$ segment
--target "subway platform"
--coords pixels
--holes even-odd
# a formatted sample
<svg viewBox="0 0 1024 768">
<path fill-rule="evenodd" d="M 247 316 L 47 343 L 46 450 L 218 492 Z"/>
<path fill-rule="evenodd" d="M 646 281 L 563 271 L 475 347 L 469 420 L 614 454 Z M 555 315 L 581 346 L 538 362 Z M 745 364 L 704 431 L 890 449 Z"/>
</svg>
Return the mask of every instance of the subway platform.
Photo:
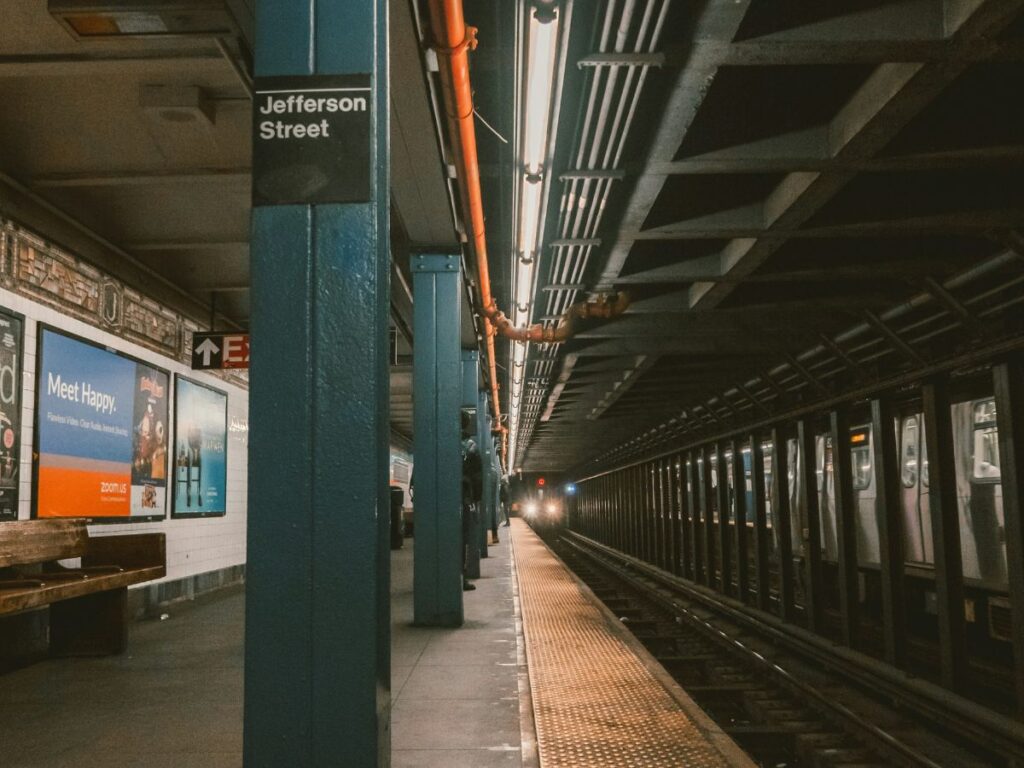
<svg viewBox="0 0 1024 768">
<path fill-rule="evenodd" d="M 455 629 L 412 627 L 412 540 L 392 556 L 392 765 L 398 768 L 456 768 L 596 766 L 748 766 L 746 757 L 652 662 L 619 624 L 562 565 L 524 522 L 514 519 L 511 534 L 503 528 L 501 544 L 491 547 L 475 591 L 465 594 L 465 626 Z M 233 590 L 170 610 L 167 619 L 134 625 L 128 654 L 120 657 L 50 660 L 0 677 L 0 762 L 5 768 L 108 767 L 238 768 L 242 762 L 244 591 Z"/>
</svg>

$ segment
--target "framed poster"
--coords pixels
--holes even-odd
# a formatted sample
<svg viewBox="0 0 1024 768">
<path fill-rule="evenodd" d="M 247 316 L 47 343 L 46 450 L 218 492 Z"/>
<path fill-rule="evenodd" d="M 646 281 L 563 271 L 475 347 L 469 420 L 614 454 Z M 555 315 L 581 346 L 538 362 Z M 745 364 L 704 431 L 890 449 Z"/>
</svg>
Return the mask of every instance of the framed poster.
<svg viewBox="0 0 1024 768">
<path fill-rule="evenodd" d="M 20 476 L 23 347 L 24 335 L 24 319 L 22 315 L 0 308 L 0 521 L 17 520 Z"/>
<path fill-rule="evenodd" d="M 111 522 L 162 520 L 166 517 L 169 422 L 169 372 L 109 348 L 40 324 L 38 338 L 34 454 L 36 488 L 33 515 L 38 518 L 82 517 Z"/>
<path fill-rule="evenodd" d="M 179 518 L 226 515 L 227 437 L 227 394 L 179 375 L 175 375 L 175 433 L 173 463 L 174 484 L 172 517 Z"/>
</svg>

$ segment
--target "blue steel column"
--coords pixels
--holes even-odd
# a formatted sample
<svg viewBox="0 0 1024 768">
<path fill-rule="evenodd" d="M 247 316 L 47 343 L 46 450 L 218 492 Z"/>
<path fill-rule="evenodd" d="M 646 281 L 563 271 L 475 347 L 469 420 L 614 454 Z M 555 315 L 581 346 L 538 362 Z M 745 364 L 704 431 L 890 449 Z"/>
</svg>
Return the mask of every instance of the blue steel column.
<svg viewBox="0 0 1024 768">
<path fill-rule="evenodd" d="M 372 202 L 264 207 L 253 210 L 251 245 L 253 362 L 250 374 L 251 440 L 250 444 L 245 675 L 244 761 L 247 768 L 284 766 L 384 766 L 390 762 L 388 568 L 382 536 L 388 513 L 388 421 L 387 318 L 389 305 L 387 7 L 385 0 L 357 3 L 340 0 L 256 0 L 256 76 L 371 73 L 374 87 L 371 110 Z"/>
<path fill-rule="evenodd" d="M 463 623 L 462 573 L 460 405 L 462 401 L 462 367 L 460 341 L 460 259 L 459 255 L 417 254 L 412 257 L 415 343 L 414 348 L 414 458 L 415 476 L 414 619 L 417 624 L 431 626 L 459 626 Z"/>
<path fill-rule="evenodd" d="M 462 406 L 475 409 L 479 407 L 478 396 L 478 390 L 480 374 L 479 367 L 479 352 L 475 350 L 462 350 Z M 477 510 L 476 520 L 470 528 L 468 538 L 466 572 L 467 578 L 474 579 L 480 578 L 480 550 L 474 543 L 479 539 L 479 529 L 482 519 L 481 510 Z M 482 462 L 484 456 L 481 438 L 479 433 L 476 438 L 481 454 Z M 479 417 L 477 421 L 478 433 L 480 422 Z"/>
</svg>

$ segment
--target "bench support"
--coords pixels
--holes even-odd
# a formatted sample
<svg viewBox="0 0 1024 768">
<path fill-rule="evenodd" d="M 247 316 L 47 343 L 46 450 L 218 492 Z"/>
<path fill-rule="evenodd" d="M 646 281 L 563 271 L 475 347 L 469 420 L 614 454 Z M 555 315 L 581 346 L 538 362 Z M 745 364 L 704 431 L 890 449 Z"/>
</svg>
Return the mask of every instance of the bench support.
<svg viewBox="0 0 1024 768">
<path fill-rule="evenodd" d="M 50 652 L 52 656 L 97 656 L 123 653 L 127 647 L 127 588 L 119 588 L 55 603 L 50 608 Z"/>
</svg>

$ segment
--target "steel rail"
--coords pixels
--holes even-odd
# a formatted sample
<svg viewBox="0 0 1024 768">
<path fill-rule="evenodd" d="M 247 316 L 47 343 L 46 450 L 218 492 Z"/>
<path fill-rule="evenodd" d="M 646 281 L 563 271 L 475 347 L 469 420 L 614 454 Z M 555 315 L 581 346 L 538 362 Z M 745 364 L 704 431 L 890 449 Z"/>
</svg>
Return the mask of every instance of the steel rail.
<svg viewBox="0 0 1024 768">
<path fill-rule="evenodd" d="M 763 637 L 783 646 L 800 657 L 808 658 L 836 673 L 853 684 L 901 703 L 925 719 L 929 719 L 972 743 L 989 750 L 995 749 L 1009 760 L 1024 760 L 1024 731 L 1018 722 L 929 682 L 910 678 L 899 670 L 856 651 L 836 645 L 829 640 L 705 588 L 693 584 L 576 532 L 565 531 L 562 537 L 584 551 L 588 548 L 621 562 L 664 586 L 700 603 L 715 612 Z M 747 653 L 757 653 L 746 648 Z"/>
<path fill-rule="evenodd" d="M 910 764 L 922 768 L 944 768 L 903 742 L 890 732 L 868 721 L 846 706 L 825 696 L 816 688 L 803 682 L 783 667 L 728 634 L 697 614 L 689 608 L 650 592 L 632 576 L 621 569 L 604 563 L 577 543 L 568 542 L 572 547 L 604 568 L 612 570 L 618 578 L 645 592 L 647 597 L 673 613 L 682 615 L 702 632 L 718 643 L 726 645 L 771 676 L 779 679 L 786 686 L 798 692 L 843 721 L 850 723 L 889 750 L 895 751 Z"/>
</svg>

